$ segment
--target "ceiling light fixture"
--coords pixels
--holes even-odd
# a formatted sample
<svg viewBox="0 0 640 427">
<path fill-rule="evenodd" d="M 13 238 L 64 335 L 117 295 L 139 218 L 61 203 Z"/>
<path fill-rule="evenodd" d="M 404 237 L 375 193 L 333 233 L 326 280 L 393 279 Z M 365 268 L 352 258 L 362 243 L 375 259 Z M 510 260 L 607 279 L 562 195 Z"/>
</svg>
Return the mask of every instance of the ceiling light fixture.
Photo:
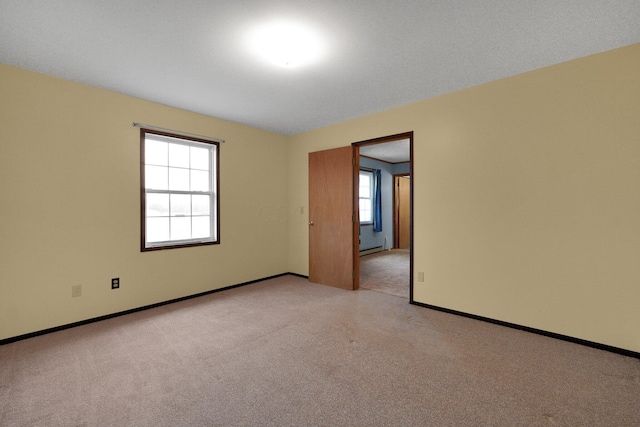
<svg viewBox="0 0 640 427">
<path fill-rule="evenodd" d="M 298 67 L 312 63 L 319 59 L 323 51 L 323 44 L 319 35 L 310 28 L 300 24 L 284 22 L 279 22 L 264 25 L 255 29 L 249 36 L 249 42 L 254 53 L 271 63 L 282 67 L 291 68 Z"/>
</svg>

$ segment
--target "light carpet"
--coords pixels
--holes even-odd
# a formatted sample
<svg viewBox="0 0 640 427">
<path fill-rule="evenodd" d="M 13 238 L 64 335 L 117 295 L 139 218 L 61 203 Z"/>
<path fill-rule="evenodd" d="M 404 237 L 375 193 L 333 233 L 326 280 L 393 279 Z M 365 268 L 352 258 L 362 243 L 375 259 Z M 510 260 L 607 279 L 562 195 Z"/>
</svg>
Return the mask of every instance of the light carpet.
<svg viewBox="0 0 640 427">
<path fill-rule="evenodd" d="M 347 291 L 310 283 L 302 278 L 288 275 L 258 283 L 0 346 L 0 426 L 639 426 L 640 361 L 633 358 L 408 304 L 406 299 L 366 290 Z"/>
<path fill-rule="evenodd" d="M 366 289 L 372 290 L 409 299 L 410 289 L 410 251 L 402 249 L 395 249 L 388 251 L 383 251 L 360 257 L 360 287 Z"/>
</svg>

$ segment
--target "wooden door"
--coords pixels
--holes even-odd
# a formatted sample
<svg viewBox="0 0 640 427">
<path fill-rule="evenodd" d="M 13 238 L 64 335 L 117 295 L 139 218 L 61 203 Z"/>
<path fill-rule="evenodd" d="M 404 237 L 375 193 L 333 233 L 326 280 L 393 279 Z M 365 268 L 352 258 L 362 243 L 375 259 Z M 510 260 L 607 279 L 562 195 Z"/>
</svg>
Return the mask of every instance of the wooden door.
<svg viewBox="0 0 640 427">
<path fill-rule="evenodd" d="M 410 211 L 410 177 L 402 176 L 395 176 L 396 186 L 396 240 L 396 248 L 408 248 L 410 245 Z"/>
<path fill-rule="evenodd" d="M 354 241 L 356 214 L 354 207 L 354 175 L 357 167 L 354 163 L 354 147 L 350 146 L 341 148 L 310 153 L 309 158 L 309 281 L 350 290 L 357 289 L 357 275 L 354 252 Z"/>
</svg>

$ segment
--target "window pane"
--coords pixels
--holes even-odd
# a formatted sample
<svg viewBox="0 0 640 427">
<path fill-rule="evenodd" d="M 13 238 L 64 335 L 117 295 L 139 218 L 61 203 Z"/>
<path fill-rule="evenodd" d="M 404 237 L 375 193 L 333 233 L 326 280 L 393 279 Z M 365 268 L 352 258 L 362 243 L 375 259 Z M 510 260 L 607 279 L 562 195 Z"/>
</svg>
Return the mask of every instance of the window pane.
<svg viewBox="0 0 640 427">
<path fill-rule="evenodd" d="M 206 238 L 210 237 L 210 228 L 211 220 L 210 216 L 200 216 L 192 218 L 192 238 Z"/>
<path fill-rule="evenodd" d="M 370 190 L 371 192 L 371 184 L 370 175 L 361 173 L 359 176 L 359 193 L 360 197 L 366 198 L 371 197 Z"/>
<path fill-rule="evenodd" d="M 192 195 L 192 215 L 209 215 L 210 211 L 210 197 L 205 195 Z"/>
<path fill-rule="evenodd" d="M 372 221 L 371 210 L 371 206 L 370 199 L 360 199 L 359 202 L 359 206 L 360 222 L 370 222 Z"/>
<path fill-rule="evenodd" d="M 148 193 L 146 201 L 146 216 L 169 216 L 169 194 L 164 194 Z"/>
<path fill-rule="evenodd" d="M 189 168 L 189 147 L 184 145 L 176 144 L 169 144 L 169 166 L 178 167 Z"/>
<path fill-rule="evenodd" d="M 191 196 L 182 194 L 171 194 L 171 207 L 170 211 L 172 216 L 187 216 L 191 215 Z"/>
<path fill-rule="evenodd" d="M 169 240 L 169 218 L 146 218 L 146 238 L 147 242 L 154 242 L 165 241 Z"/>
<path fill-rule="evenodd" d="M 168 189 L 168 168 L 159 166 L 145 166 L 145 187 L 149 189 L 164 190 Z"/>
<path fill-rule="evenodd" d="M 164 142 L 157 141 L 149 139 L 145 139 L 145 145 L 144 150 L 145 162 L 146 164 L 161 165 L 168 166 L 168 144 Z"/>
<path fill-rule="evenodd" d="M 191 170 L 191 191 L 210 191 L 209 184 L 209 171 L 203 171 Z"/>
<path fill-rule="evenodd" d="M 191 217 L 171 217 L 171 240 L 185 240 L 191 238 Z"/>
<path fill-rule="evenodd" d="M 191 147 L 191 169 L 209 170 L 209 156 L 210 150 L 206 148 L 195 147 Z"/>
<path fill-rule="evenodd" d="M 169 189 L 179 191 L 189 191 L 189 170 L 187 169 L 168 168 L 169 170 Z"/>
</svg>

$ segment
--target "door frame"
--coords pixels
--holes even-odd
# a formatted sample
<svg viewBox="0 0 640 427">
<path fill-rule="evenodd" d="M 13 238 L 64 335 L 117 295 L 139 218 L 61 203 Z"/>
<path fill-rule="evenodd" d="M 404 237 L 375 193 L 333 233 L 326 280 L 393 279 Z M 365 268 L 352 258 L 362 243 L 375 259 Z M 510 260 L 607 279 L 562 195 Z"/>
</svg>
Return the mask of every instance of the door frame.
<svg viewBox="0 0 640 427">
<path fill-rule="evenodd" d="M 353 240 L 354 248 L 354 289 L 358 289 L 360 278 L 359 241 L 359 214 L 358 193 L 359 187 L 358 183 L 359 159 L 359 147 L 365 145 L 370 145 L 386 143 L 405 139 L 409 139 L 410 155 L 410 170 L 409 175 L 411 176 L 410 183 L 410 285 L 410 292 L 409 303 L 414 304 L 414 282 L 413 278 L 414 266 L 414 205 L 413 201 L 414 193 L 414 177 L 413 146 L 414 134 L 412 130 L 407 132 L 355 142 L 351 144 L 354 148 L 354 180 L 353 184 L 354 194 L 354 236 Z"/>
</svg>

